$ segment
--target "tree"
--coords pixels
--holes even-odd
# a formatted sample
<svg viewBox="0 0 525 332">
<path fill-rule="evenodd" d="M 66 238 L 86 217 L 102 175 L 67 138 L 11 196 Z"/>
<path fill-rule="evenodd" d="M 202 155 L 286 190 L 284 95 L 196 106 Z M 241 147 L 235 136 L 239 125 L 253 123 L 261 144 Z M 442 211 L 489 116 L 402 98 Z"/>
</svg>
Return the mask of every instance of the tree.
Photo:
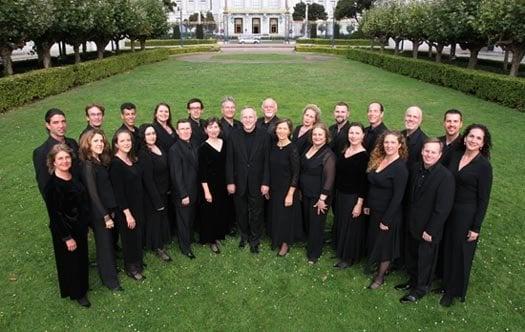
<svg viewBox="0 0 525 332">
<path fill-rule="evenodd" d="M 181 39 L 181 35 L 180 26 L 178 24 L 173 27 L 173 39 Z"/>
<path fill-rule="evenodd" d="M 412 42 L 413 46 L 413 58 L 417 58 L 419 46 L 427 39 L 427 37 L 423 28 L 427 25 L 427 14 L 429 10 L 428 7 L 429 7 L 428 3 L 415 0 L 413 0 L 404 7 L 404 11 L 403 15 L 406 15 L 405 22 L 405 34 L 406 38 Z"/>
<path fill-rule="evenodd" d="M 166 11 L 169 12 L 174 12 L 174 11 L 177 6 L 175 2 L 171 0 L 162 0 L 162 2 L 164 6 Z"/>
<path fill-rule="evenodd" d="M 207 32 L 211 34 L 212 33 L 214 32 L 217 26 L 216 25 L 214 17 L 212 13 L 208 11 L 206 14 L 205 20 L 205 24 Z"/>
<path fill-rule="evenodd" d="M 116 26 L 115 33 L 112 39 L 115 43 L 115 48 L 118 53 L 119 51 L 119 41 L 127 37 L 129 38 L 129 32 L 133 30 L 140 23 L 138 14 L 136 8 L 133 4 L 131 0 L 115 0 L 116 10 L 112 13 L 114 14 L 115 26 Z"/>
<path fill-rule="evenodd" d="M 322 20 L 326 20 L 328 16 L 325 10 L 324 6 L 316 3 L 313 3 L 308 6 L 308 20 L 311 21 Z M 304 20 L 305 18 L 306 4 L 303 2 L 298 2 L 294 7 L 294 11 L 292 15 L 293 20 Z"/>
<path fill-rule="evenodd" d="M 346 18 L 353 18 L 357 20 L 358 16 L 357 14 L 369 9 L 375 1 L 373 0 L 338 0 L 334 13 L 335 19 L 340 20 Z"/>
<path fill-rule="evenodd" d="M 428 38 L 427 43 L 431 46 L 436 46 L 436 56 L 435 61 L 439 63 L 442 57 L 442 52 L 445 46 L 455 41 L 456 39 L 455 27 L 457 18 L 453 7 L 449 5 L 451 0 L 433 0 L 428 7 L 427 18 L 427 22 L 424 28 L 426 34 Z"/>
<path fill-rule="evenodd" d="M 480 7 L 480 18 L 477 24 L 481 31 L 487 34 L 490 39 L 505 50 L 512 52 L 512 60 L 510 74 L 512 76 L 517 76 L 519 71 L 520 64 L 525 54 L 525 2 L 522 0 L 491 0 L 493 1 L 482 0 Z"/>
<path fill-rule="evenodd" d="M 131 42 L 132 48 L 134 50 L 134 41 L 137 40 L 140 42 L 141 50 L 145 49 L 145 43 L 148 38 L 154 38 L 165 34 L 169 27 L 167 21 L 167 15 L 161 0 L 133 0 L 132 5 L 140 23 L 136 25 L 134 29 L 130 32 L 128 36 Z"/>
<path fill-rule="evenodd" d="M 62 33 L 62 40 L 73 46 L 75 58 L 75 63 L 80 63 L 81 60 L 80 55 L 80 46 L 90 38 L 90 33 L 94 24 L 94 19 L 92 7 L 93 3 L 91 0 L 77 0 L 73 1 L 65 0 L 60 0 L 61 12 L 61 18 L 60 25 Z"/>
<path fill-rule="evenodd" d="M 361 24 L 361 28 L 364 33 L 371 38 L 377 39 L 380 44 L 381 52 L 384 52 L 384 47 L 391 35 L 389 27 L 389 7 L 382 5 L 373 8 L 366 12 L 362 19 Z"/>
<path fill-rule="evenodd" d="M 404 6 L 403 0 L 393 0 L 384 5 L 386 5 L 388 9 L 388 23 L 390 34 L 390 38 L 392 38 L 395 43 L 394 54 L 398 54 L 400 50 L 400 43 L 405 39 L 406 31 L 406 22 L 407 16 L 405 11 Z"/>
<path fill-rule="evenodd" d="M 102 1 L 94 0 L 90 0 L 93 13 L 93 20 L 95 22 L 90 31 L 90 35 L 89 40 L 95 42 L 97 49 L 97 59 L 103 59 L 105 47 L 117 32 L 117 25 L 115 19 L 114 11 L 119 9 L 115 5 L 117 0 L 106 0 Z"/>
<path fill-rule="evenodd" d="M 50 51 L 53 44 L 61 39 L 62 33 L 60 26 L 60 22 L 62 19 L 62 12 L 59 1 L 34 0 L 34 3 L 38 6 L 40 11 L 39 15 L 46 21 L 40 30 L 34 32 L 34 34 L 30 37 L 33 41 L 35 46 L 34 47 L 37 53 L 39 60 L 44 68 L 49 68 L 51 65 L 51 55 Z"/>
</svg>

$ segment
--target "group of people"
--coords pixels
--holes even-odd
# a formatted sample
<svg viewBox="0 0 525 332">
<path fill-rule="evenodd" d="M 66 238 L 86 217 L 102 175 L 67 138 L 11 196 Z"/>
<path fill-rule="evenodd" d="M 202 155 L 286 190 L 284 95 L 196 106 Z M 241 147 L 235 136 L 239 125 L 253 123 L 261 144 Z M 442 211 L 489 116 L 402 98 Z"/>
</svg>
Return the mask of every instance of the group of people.
<svg viewBox="0 0 525 332">
<path fill-rule="evenodd" d="M 38 186 L 47 205 L 62 297 L 69 297 L 87 308 L 88 266 L 87 234 L 89 225 L 94 233 L 98 271 L 103 284 L 114 291 L 122 290 L 117 273 L 116 255 L 119 239 L 126 273 L 135 280 L 144 280 L 143 250 L 152 250 L 164 261 L 172 260 L 165 249 L 175 234 L 183 255 L 195 260 L 192 246 L 195 230 L 199 235 L 199 242 L 208 245 L 214 253 L 220 254 L 221 240 L 237 231 L 240 236 L 239 248 L 248 248 L 257 255 L 265 232 L 271 239 L 271 246 L 281 258 L 286 256 L 294 243 L 306 242 L 307 263 L 315 264 L 321 256 L 325 242 L 331 242 L 337 257 L 334 268 L 345 269 L 364 258 L 367 270 L 374 273 L 369 289 L 378 289 L 383 285 L 386 275 L 395 268 L 405 269 L 410 279 L 394 288 L 408 292 L 399 300 L 403 303 L 415 302 L 431 291 L 432 280 L 441 279 L 441 305 L 450 306 L 456 298 L 464 301 L 477 242 L 489 200 L 492 181 L 490 158 L 491 137 L 487 128 L 480 124 L 469 125 L 461 136 L 463 121 L 461 112 L 454 109 L 446 111 L 444 117 L 445 136 L 429 139 L 420 128 L 424 114 L 418 106 L 411 106 L 405 111 L 404 130 L 390 131 L 383 122 L 384 108 L 380 102 L 371 102 L 367 109 L 368 127 L 350 120 L 350 106 L 343 102 L 336 103 L 333 112 L 335 123 L 329 127 L 321 121 L 321 110 L 315 104 L 307 104 L 303 111 L 301 124 L 294 129 L 291 120 L 278 118 L 278 103 L 270 97 L 262 102 L 263 116 L 258 118 L 256 108 L 244 107 L 240 112 L 240 121 L 235 119 L 236 107 L 234 97 L 225 97 L 221 102 L 221 118 L 202 119 L 204 104 L 197 97 L 186 102 L 188 117 L 173 124 L 169 104 L 161 103 L 154 108 L 153 122 L 136 127 L 137 108 L 131 102 L 121 105 L 122 125 L 109 140 L 102 128 L 105 111 L 101 105 L 91 104 L 84 109 L 88 124 L 77 142 L 66 136 L 66 120 L 63 111 L 51 109 L 44 115 L 49 138 L 35 150 L 33 157 Z M 324 231 L 329 208 L 335 217 L 331 229 Z"/>
</svg>

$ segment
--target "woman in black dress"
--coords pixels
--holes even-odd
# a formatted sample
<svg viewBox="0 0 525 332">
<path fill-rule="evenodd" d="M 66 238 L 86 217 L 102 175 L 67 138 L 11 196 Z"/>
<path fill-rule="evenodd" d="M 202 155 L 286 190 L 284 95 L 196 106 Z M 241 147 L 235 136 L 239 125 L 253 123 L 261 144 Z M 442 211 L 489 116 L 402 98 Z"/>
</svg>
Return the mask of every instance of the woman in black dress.
<svg viewBox="0 0 525 332">
<path fill-rule="evenodd" d="M 139 153 L 139 159 L 144 170 L 144 182 L 151 186 L 152 190 L 146 190 L 146 194 L 144 198 L 145 222 L 143 236 L 144 247 L 148 250 L 152 250 L 162 260 L 167 262 L 171 261 L 171 257 L 165 252 L 165 247 L 171 240 L 169 223 L 167 211 L 169 186 L 170 186 L 170 179 L 167 154 L 157 146 L 157 138 L 156 131 L 152 124 L 143 124 L 139 129 L 139 135 L 142 141 L 142 148 Z"/>
<path fill-rule="evenodd" d="M 305 226 L 308 239 L 307 250 L 307 257 L 310 264 L 316 263 L 322 253 L 323 239 L 323 233 L 335 178 L 336 166 L 336 157 L 328 145 L 329 141 L 329 131 L 325 124 L 319 123 L 312 128 L 310 138 L 312 145 L 301 157 L 300 186 L 302 193 L 302 202 L 303 222 Z"/>
<path fill-rule="evenodd" d="M 164 152 L 168 152 L 171 147 L 175 142 L 177 138 L 176 132 L 172 125 L 172 121 L 170 107 L 167 103 L 160 103 L 155 107 L 153 121 L 153 126 L 156 132 L 157 136 L 157 141 L 156 145 L 161 148 Z"/>
<path fill-rule="evenodd" d="M 444 263 L 443 276 L 444 294 L 440 302 L 443 306 L 450 306 L 456 297 L 464 301 L 468 288 L 470 273 L 481 227 L 488 206 L 492 183 L 492 168 L 489 160 L 491 144 L 491 136 L 486 126 L 478 124 L 473 124 L 466 128 L 463 137 L 463 146 L 461 150 L 453 153 L 450 160 L 449 169 L 455 177 L 456 185 L 454 204 L 446 225 L 443 243 Z"/>
<path fill-rule="evenodd" d="M 336 167 L 336 186 L 335 204 L 337 213 L 334 212 L 334 222 L 336 225 L 336 255 L 339 260 L 334 266 L 343 269 L 348 267 L 360 259 L 363 255 L 365 247 L 365 236 L 366 232 L 365 225 L 362 214 L 364 200 L 368 185 L 366 171 L 369 159 L 368 154 L 363 146 L 364 132 L 364 126 L 360 123 L 354 122 L 349 125 L 347 141 L 346 145 L 342 151 L 338 155 Z"/>
<path fill-rule="evenodd" d="M 114 154 L 110 168 L 110 177 L 118 207 L 116 211 L 116 220 L 121 238 L 125 270 L 128 276 L 135 280 L 139 281 L 144 279 L 143 272 L 142 228 L 144 224 L 143 172 L 142 167 L 133 153 L 133 142 L 131 133 L 126 129 L 118 129 L 112 140 L 112 146 Z"/>
<path fill-rule="evenodd" d="M 370 265 L 378 264 L 378 271 L 369 287 L 371 289 L 378 289 L 384 282 L 384 277 L 390 265 L 390 262 L 399 257 L 402 246 L 400 242 L 400 238 L 402 215 L 402 202 L 408 178 L 408 171 L 406 165 L 407 149 L 404 137 L 399 132 L 385 131 L 379 138 L 375 147 L 372 152 L 368 166 L 368 172 L 369 191 L 367 197 L 367 206 L 370 211 L 370 215 L 367 244 L 368 248 L 368 260 Z"/>
<path fill-rule="evenodd" d="M 311 143 L 310 140 L 311 135 L 311 131 L 315 124 L 320 121 L 321 112 L 320 108 L 316 105 L 312 104 L 307 104 L 303 110 L 302 125 L 295 128 L 293 132 L 292 138 L 292 142 L 296 147 L 300 155 L 304 153 Z"/>
<path fill-rule="evenodd" d="M 276 121 L 274 129 L 274 134 L 277 140 L 272 146 L 270 152 L 270 187 L 269 212 L 270 223 L 272 227 L 271 235 L 273 248 L 279 248 L 278 257 L 286 256 L 289 250 L 289 246 L 296 240 L 302 239 L 302 229 L 301 208 L 299 198 L 299 193 L 296 189 L 298 185 L 300 168 L 300 157 L 294 144 L 291 143 L 290 138 L 292 130 L 292 124 L 290 120 L 286 119 Z"/>
<path fill-rule="evenodd" d="M 102 130 L 98 129 L 91 129 L 81 136 L 80 142 L 79 155 L 81 161 L 83 182 L 86 187 L 88 193 L 91 209 L 91 218 L 90 222 L 95 238 L 97 267 L 103 284 L 110 289 L 116 291 L 122 290 L 117 274 L 117 268 L 115 252 L 114 239 L 115 224 L 113 220 L 114 216 L 114 212 L 117 206 L 109 176 L 108 167 L 111 161 L 111 155 L 108 142 Z"/>
<path fill-rule="evenodd" d="M 233 218 L 231 207 L 228 203 L 229 198 L 226 188 L 225 174 L 226 148 L 223 139 L 219 138 L 221 129 L 218 118 L 209 118 L 206 123 L 205 128 L 208 138 L 199 149 L 199 180 L 203 189 L 204 199 L 202 202 L 200 213 L 200 243 L 209 245 L 212 251 L 218 255 L 220 252 L 220 240 L 224 240 L 227 233 L 231 218 Z"/>
<path fill-rule="evenodd" d="M 44 190 L 44 196 L 50 220 L 50 227 L 53 243 L 61 298 L 68 297 L 85 307 L 89 307 L 90 303 L 86 296 L 89 286 L 88 266 L 89 268 L 87 236 L 89 212 L 86 208 L 87 197 L 84 186 L 71 174 L 72 156 L 72 151 L 66 144 L 57 144 L 50 151 L 47 157 L 47 164 L 52 175 Z"/>
</svg>

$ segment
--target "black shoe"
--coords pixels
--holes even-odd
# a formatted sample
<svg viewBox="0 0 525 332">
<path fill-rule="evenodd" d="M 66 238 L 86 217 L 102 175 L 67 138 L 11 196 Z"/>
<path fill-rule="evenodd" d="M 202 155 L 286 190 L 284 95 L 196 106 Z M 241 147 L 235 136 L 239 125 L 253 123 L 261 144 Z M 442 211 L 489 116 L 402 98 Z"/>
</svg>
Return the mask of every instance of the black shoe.
<svg viewBox="0 0 525 332">
<path fill-rule="evenodd" d="M 92 305 L 91 304 L 85 295 L 84 297 L 83 297 L 79 299 L 77 299 L 78 304 L 86 308 L 88 308 Z"/>
<path fill-rule="evenodd" d="M 245 248 L 246 244 L 247 243 L 243 240 L 242 239 L 239 243 L 238 247 L 242 249 L 243 248 Z"/>
<path fill-rule="evenodd" d="M 334 268 L 344 269 L 349 268 L 351 265 L 348 263 L 344 261 L 341 261 L 333 265 Z"/>
<path fill-rule="evenodd" d="M 411 288 L 411 284 L 408 282 L 400 284 L 399 284 L 393 287 L 397 290 L 404 291 L 410 290 Z"/>
<path fill-rule="evenodd" d="M 450 296 L 445 293 L 442 297 L 439 303 L 441 306 L 446 307 L 450 307 L 453 303 L 453 297 Z"/>
<path fill-rule="evenodd" d="M 430 291 L 435 294 L 443 294 L 444 292 L 444 288 L 440 287 L 433 289 Z"/>
<path fill-rule="evenodd" d="M 197 257 L 191 252 L 188 253 L 184 255 L 186 256 L 190 259 L 194 259 Z"/>
<path fill-rule="evenodd" d="M 220 254 L 221 252 L 219 248 L 216 244 L 211 244 L 210 247 L 211 251 L 216 254 Z"/>
<path fill-rule="evenodd" d="M 412 303 L 417 302 L 418 299 L 419 298 L 414 295 L 410 294 L 408 294 L 406 295 L 400 299 L 400 303 L 404 303 L 402 304 L 408 303 Z"/>
<path fill-rule="evenodd" d="M 125 273 L 131 278 L 136 281 L 141 281 L 145 279 L 145 276 L 143 275 L 139 272 L 131 272 L 129 271 Z"/>
<path fill-rule="evenodd" d="M 125 290 L 119 285 L 120 286 L 117 286 L 111 289 L 113 292 L 120 292 Z"/>
<path fill-rule="evenodd" d="M 163 261 L 167 262 L 172 261 L 171 257 L 163 250 L 161 249 L 157 249 L 156 252 L 157 256 Z"/>
<path fill-rule="evenodd" d="M 308 259 L 308 263 L 309 265 L 313 265 L 317 263 L 318 259 Z"/>
<path fill-rule="evenodd" d="M 250 247 L 250 252 L 254 254 L 259 254 L 260 252 L 259 245 L 255 245 Z"/>
</svg>

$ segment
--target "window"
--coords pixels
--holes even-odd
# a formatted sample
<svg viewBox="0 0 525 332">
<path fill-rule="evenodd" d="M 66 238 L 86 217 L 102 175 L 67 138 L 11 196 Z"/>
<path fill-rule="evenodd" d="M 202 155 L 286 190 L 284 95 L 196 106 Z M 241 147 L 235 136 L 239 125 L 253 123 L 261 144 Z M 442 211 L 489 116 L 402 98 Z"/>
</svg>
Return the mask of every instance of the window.
<svg viewBox="0 0 525 332">
<path fill-rule="evenodd" d="M 237 34 L 242 34 L 243 30 L 243 19 L 241 18 L 235 18 L 234 21 L 234 32 Z"/>
<path fill-rule="evenodd" d="M 255 34 L 260 34 L 260 18 L 253 18 L 252 21 L 252 33 Z"/>
<path fill-rule="evenodd" d="M 270 33 L 273 34 L 277 34 L 278 32 L 278 18 L 270 18 L 269 25 L 270 23 Z"/>
</svg>

